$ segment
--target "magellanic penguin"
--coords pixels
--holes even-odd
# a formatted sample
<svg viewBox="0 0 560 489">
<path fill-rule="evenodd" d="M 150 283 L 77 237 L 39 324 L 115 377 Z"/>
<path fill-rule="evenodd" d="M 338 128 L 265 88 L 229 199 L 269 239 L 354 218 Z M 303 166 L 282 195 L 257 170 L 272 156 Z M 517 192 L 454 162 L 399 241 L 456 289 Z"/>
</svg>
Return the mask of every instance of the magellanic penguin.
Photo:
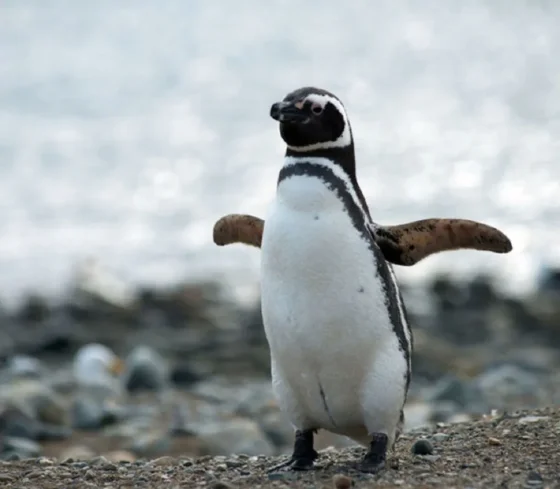
<svg viewBox="0 0 560 489">
<path fill-rule="evenodd" d="M 332 93 L 317 88 L 307 87 L 296 90 L 271 107 L 270 115 L 280 123 L 280 133 L 287 146 L 284 164 L 279 174 L 276 197 L 269 210 L 266 222 L 252 216 L 232 215 L 218 221 L 213 231 L 216 243 L 243 242 L 261 247 L 261 301 L 264 326 L 271 353 L 271 370 L 274 390 L 282 410 L 287 413 L 295 429 L 293 456 L 284 464 L 300 470 L 312 468 L 317 455 L 313 445 L 314 432 L 323 429 L 347 436 L 368 448 L 358 466 L 364 472 L 375 472 L 384 466 L 387 451 L 394 443 L 403 424 L 403 409 L 410 381 L 412 338 L 403 302 L 389 261 L 409 265 L 432 253 L 465 245 L 461 238 L 434 245 L 433 234 L 444 228 L 452 235 L 458 224 L 434 220 L 385 229 L 372 221 L 367 204 L 357 183 L 352 132 L 343 104 Z M 497 231 L 496 239 L 506 241 L 480 248 L 495 251 L 512 245 Z M 414 225 L 422 249 L 414 254 L 414 239 L 409 239 L 410 225 Z M 491 231 L 482 241 L 493 240 Z"/>
</svg>

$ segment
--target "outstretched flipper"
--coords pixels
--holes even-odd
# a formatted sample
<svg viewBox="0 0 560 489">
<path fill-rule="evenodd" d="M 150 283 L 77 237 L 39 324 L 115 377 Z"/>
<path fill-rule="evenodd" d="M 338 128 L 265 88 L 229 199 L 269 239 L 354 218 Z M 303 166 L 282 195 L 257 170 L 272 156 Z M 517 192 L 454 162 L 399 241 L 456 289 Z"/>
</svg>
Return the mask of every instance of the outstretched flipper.
<svg viewBox="0 0 560 489">
<path fill-rule="evenodd" d="M 461 249 L 469 249 L 502 253 L 507 253 L 512 250 L 512 245 L 507 236 L 497 229 L 479 222 L 462 219 L 453 219 L 433 218 L 392 226 L 379 226 L 372 231 L 376 241 L 387 260 L 395 265 L 410 266 L 429 256 L 440 252 Z M 214 241 L 217 245 L 222 246 L 235 243 L 241 243 L 260 248 L 264 226 L 264 220 L 250 215 L 231 214 L 223 217 L 216 222 L 213 233 Z"/>
<path fill-rule="evenodd" d="M 392 226 L 381 226 L 374 230 L 376 240 L 386 259 L 392 263 L 404 266 L 412 266 L 428 256 L 441 252 L 462 249 L 468 249 L 486 251 L 497 253 L 509 253 L 512 249 L 512 244 L 508 237 L 496 228 L 474 221 L 462 219 L 453 219 L 433 218 Z"/>
<path fill-rule="evenodd" d="M 221 218 L 215 223 L 213 231 L 213 238 L 216 245 L 223 246 L 235 243 L 241 243 L 260 248 L 264 226 L 264 220 L 250 215 L 234 214 L 230 214 Z"/>
</svg>

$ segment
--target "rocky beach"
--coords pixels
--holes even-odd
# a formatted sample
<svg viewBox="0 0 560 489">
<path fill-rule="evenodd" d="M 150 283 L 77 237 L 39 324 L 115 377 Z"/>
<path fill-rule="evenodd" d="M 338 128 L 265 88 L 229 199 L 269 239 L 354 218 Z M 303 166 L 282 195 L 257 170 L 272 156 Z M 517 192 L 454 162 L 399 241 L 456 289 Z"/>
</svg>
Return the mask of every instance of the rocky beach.
<svg viewBox="0 0 560 489">
<path fill-rule="evenodd" d="M 113 281 L 88 280 L 71 286 L 65 298 L 55 303 L 36 295 L 27 297 L 16 309 L 1 311 L 0 372 L 0 477 L 5 487 L 66 487 L 67 481 L 80 478 L 82 487 L 156 487 L 174 483 L 181 487 L 222 487 L 214 479 L 244 487 L 289 487 L 297 482 L 290 474 L 264 474 L 275 458 L 291 453 L 292 430 L 277 406 L 270 387 L 268 351 L 258 304 L 240 306 L 220 283 L 188 283 L 160 289 L 144 289 L 126 294 Z M 549 483 L 560 469 L 557 453 L 544 454 L 558 438 L 558 411 L 544 409 L 560 404 L 560 272 L 551 270 L 534 295 L 518 298 L 502 294 L 485 275 L 464 283 L 440 275 L 423 288 L 402 286 L 414 332 L 413 380 L 406 410 L 406 431 L 395 453 L 400 468 L 380 477 L 386 487 L 522 487 L 532 470 Z M 361 450 L 344 438 L 320 432 L 316 448 L 324 450 L 326 470 L 296 477 L 307 487 L 347 487 L 331 481 L 338 464 L 355 456 Z M 431 441 L 426 456 L 412 457 L 412 445 L 421 437 Z M 347 469 L 355 483 L 368 484 L 368 479 Z M 480 473 L 485 464 L 500 469 L 500 473 Z M 524 463 L 524 445 L 535 451 Z M 537 409 L 546 410 L 516 415 L 507 413 Z M 510 456 L 515 465 L 504 465 Z"/>
<path fill-rule="evenodd" d="M 362 449 L 351 448 L 322 450 L 315 470 L 303 473 L 285 472 L 267 472 L 268 468 L 280 461 L 280 457 L 243 455 L 188 457 L 163 456 L 151 460 L 141 459 L 133 461 L 122 456 L 120 460 L 100 456 L 85 460 L 69 458 L 59 461 L 44 457 L 12 462 L 0 462 L 0 481 L 5 488 L 38 487 L 49 489 L 72 487 L 89 488 L 194 488 L 199 487 L 211 489 L 288 488 L 340 489 L 377 487 L 387 489 L 437 488 L 454 489 L 463 488 L 482 489 L 493 488 L 556 489 L 560 487 L 560 455 L 557 449 L 557 441 L 560 431 L 560 411 L 552 409 L 490 414 L 476 421 L 452 424 L 438 423 L 435 427 L 416 429 L 402 436 L 388 460 L 387 469 L 377 475 L 366 475 L 353 470 L 353 464 L 363 453 Z"/>
</svg>

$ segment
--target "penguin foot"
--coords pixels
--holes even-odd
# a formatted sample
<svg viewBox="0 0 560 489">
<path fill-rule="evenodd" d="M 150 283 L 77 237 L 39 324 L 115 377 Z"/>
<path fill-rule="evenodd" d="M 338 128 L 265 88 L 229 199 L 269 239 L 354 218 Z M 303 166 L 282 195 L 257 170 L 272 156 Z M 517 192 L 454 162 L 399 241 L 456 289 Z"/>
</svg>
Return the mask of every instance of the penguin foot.
<svg viewBox="0 0 560 489">
<path fill-rule="evenodd" d="M 386 462 L 386 457 L 388 442 L 388 438 L 386 434 L 380 433 L 373 433 L 368 451 L 365 455 L 361 462 L 358 463 L 356 469 L 362 472 L 375 474 L 385 468 Z"/>
<path fill-rule="evenodd" d="M 275 466 L 268 470 L 267 473 L 274 472 L 285 467 L 289 467 L 293 470 L 298 471 L 313 470 L 314 462 L 317 458 L 318 454 L 313 447 L 313 430 L 297 430 L 295 436 L 294 450 L 290 459 Z"/>
</svg>

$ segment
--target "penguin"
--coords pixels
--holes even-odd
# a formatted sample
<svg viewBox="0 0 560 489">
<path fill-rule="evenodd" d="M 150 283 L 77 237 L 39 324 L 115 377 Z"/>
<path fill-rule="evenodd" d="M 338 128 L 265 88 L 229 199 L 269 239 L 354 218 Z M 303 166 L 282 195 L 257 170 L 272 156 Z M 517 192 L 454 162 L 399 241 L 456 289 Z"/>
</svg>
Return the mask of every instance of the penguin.
<svg viewBox="0 0 560 489">
<path fill-rule="evenodd" d="M 284 163 L 279 173 L 275 198 L 269 209 L 261 241 L 261 308 L 265 333 L 270 348 L 272 385 L 280 407 L 287 415 L 296 431 L 292 457 L 273 470 L 289 465 L 294 470 L 311 470 L 318 455 L 314 447 L 314 433 L 321 428 L 345 436 L 368 448 L 365 454 L 355 467 L 364 472 L 375 473 L 384 467 L 388 450 L 396 439 L 404 421 L 403 410 L 410 382 L 412 338 L 405 309 L 391 265 L 385 259 L 374 237 L 375 225 L 357 181 L 354 146 L 350 123 L 342 101 L 329 91 L 313 87 L 304 87 L 293 91 L 271 106 L 270 116 L 279 123 L 280 135 L 286 145 Z"/>
<path fill-rule="evenodd" d="M 318 455 L 314 448 L 314 435 L 320 428 L 345 436 L 366 447 L 365 455 L 356 464 L 356 469 L 373 474 L 384 468 L 388 451 L 399 436 L 404 422 L 403 410 L 410 382 L 413 340 L 405 308 L 391 264 L 411 265 L 434 253 L 463 247 L 507 253 L 512 243 L 498 230 L 473 221 L 432 219 L 383 228 L 372 221 L 369 209 L 357 181 L 353 138 L 349 120 L 342 102 L 333 93 L 314 87 L 304 87 L 293 91 L 271 107 L 269 115 L 279 123 L 280 135 L 286 145 L 284 162 L 278 177 L 276 194 L 265 221 L 250 215 L 227 215 L 214 225 L 214 242 L 219 245 L 241 242 L 261 248 L 261 304 L 264 327 L 270 349 L 272 385 L 281 409 L 288 415 L 295 432 L 293 452 L 289 460 L 268 470 L 273 471 L 288 466 L 295 470 L 311 470 Z"/>
<path fill-rule="evenodd" d="M 374 237 L 386 260 L 396 265 L 405 266 L 411 266 L 434 254 L 452 250 L 467 249 L 500 253 L 509 253 L 512 249 L 512 244 L 508 237 L 498 229 L 480 222 L 464 219 L 440 218 L 431 218 L 392 226 L 378 226 L 374 231 Z M 213 240 L 216 245 L 223 246 L 238 243 L 260 248 L 265 223 L 263 219 L 249 214 L 229 214 L 222 217 L 215 222 L 213 230 Z"/>
</svg>

